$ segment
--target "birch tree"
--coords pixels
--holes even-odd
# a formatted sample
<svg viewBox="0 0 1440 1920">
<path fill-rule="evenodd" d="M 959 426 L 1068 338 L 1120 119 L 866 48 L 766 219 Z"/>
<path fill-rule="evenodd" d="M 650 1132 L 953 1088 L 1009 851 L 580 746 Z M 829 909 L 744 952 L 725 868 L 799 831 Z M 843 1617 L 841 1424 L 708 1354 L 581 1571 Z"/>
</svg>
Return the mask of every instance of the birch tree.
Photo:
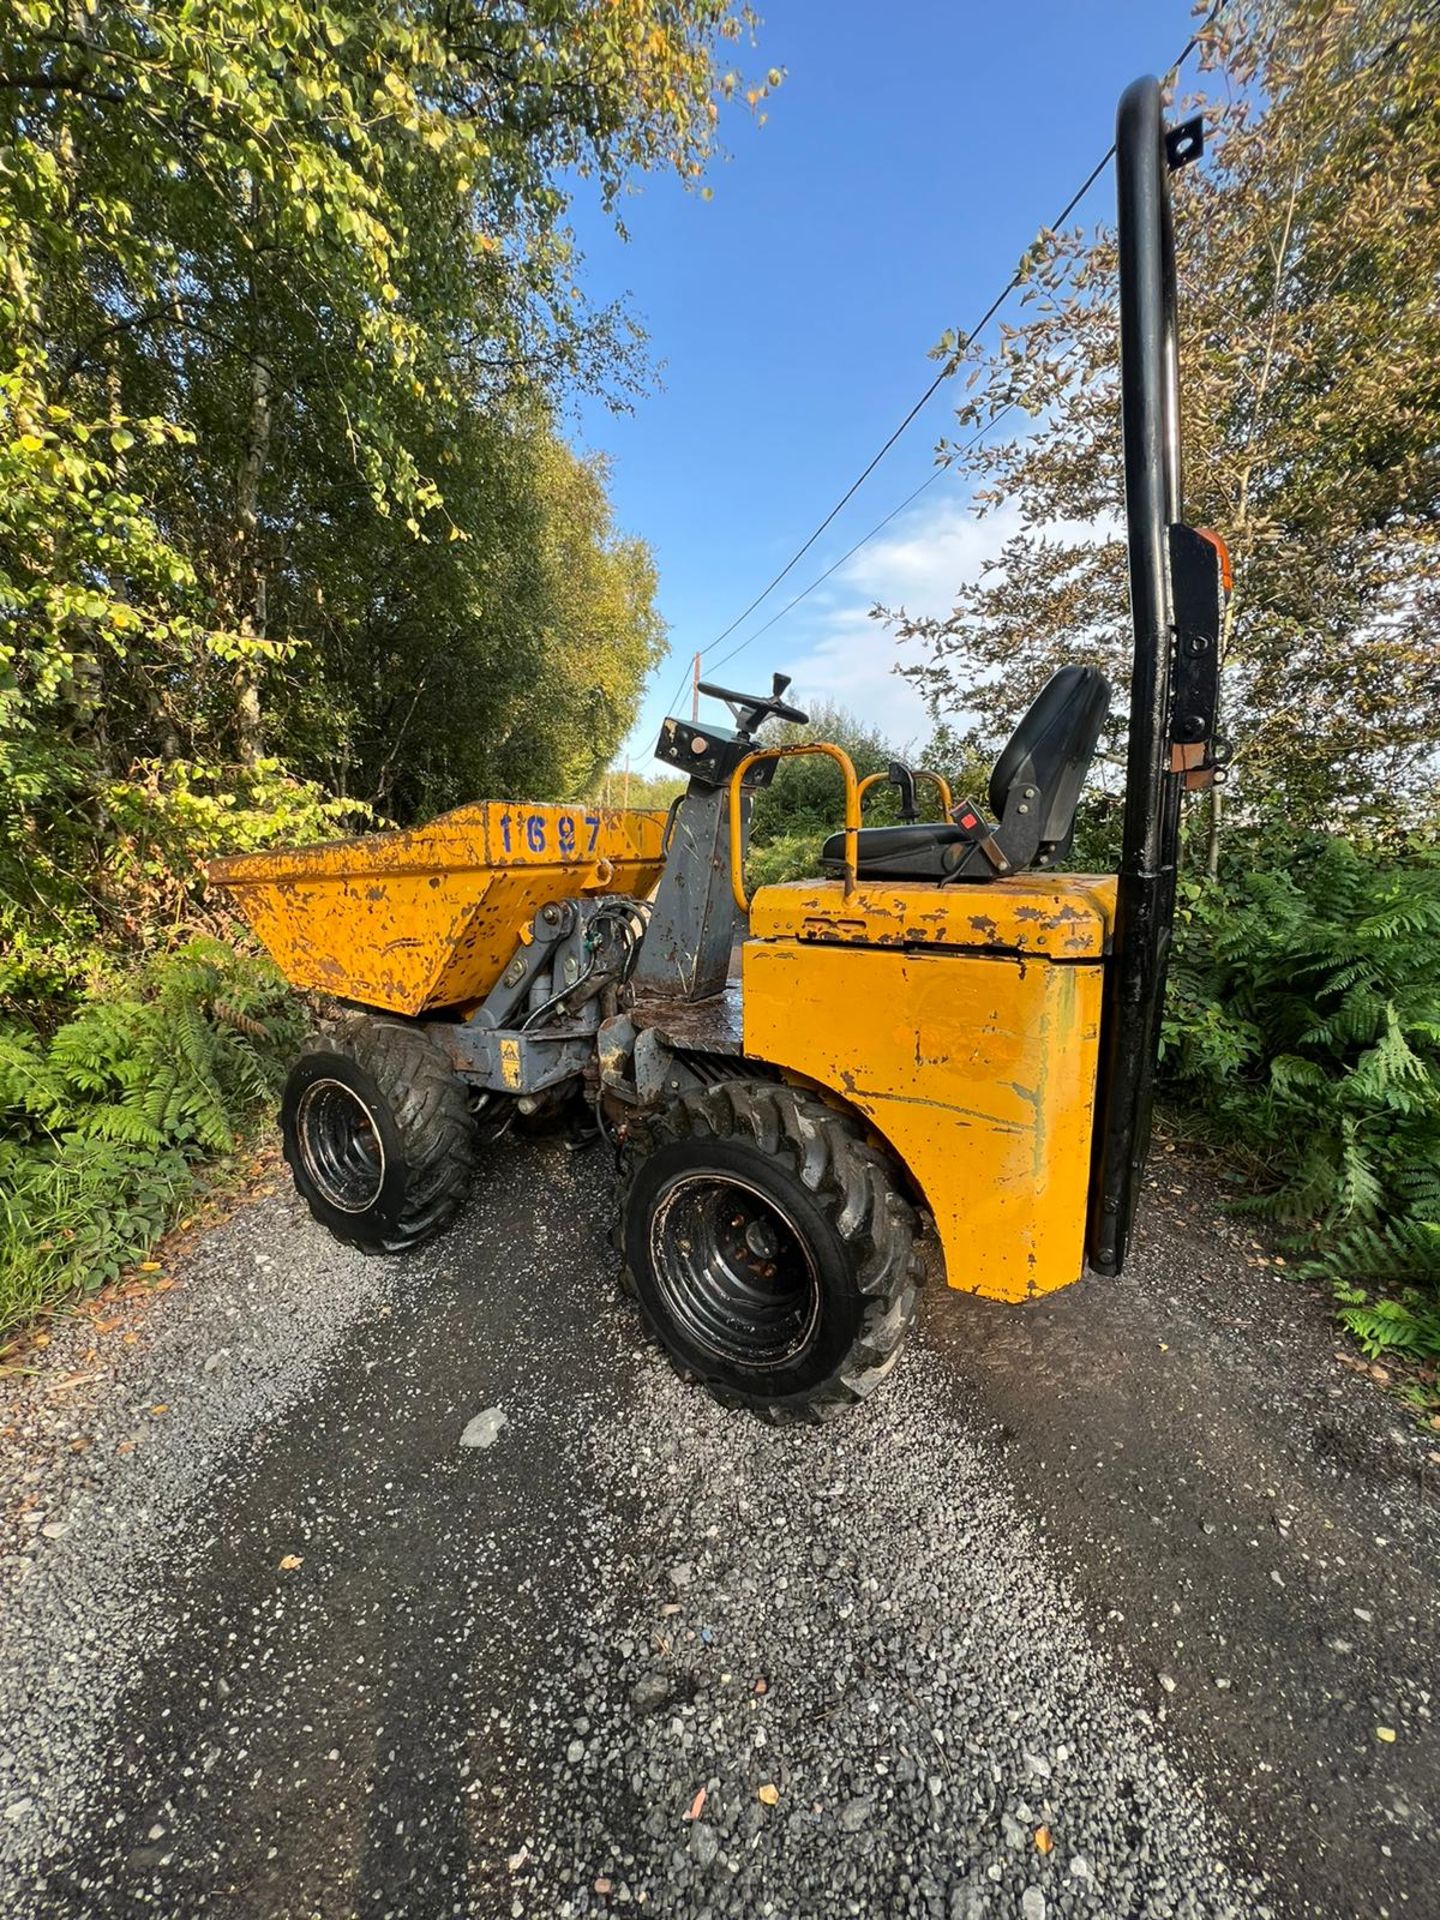
<svg viewBox="0 0 1440 1920">
<path fill-rule="evenodd" d="M 1218 862 L 1224 798 L 1250 816 L 1273 810 L 1297 825 L 1421 819 L 1435 805 L 1440 662 L 1440 10 L 1416 0 L 1237 0 L 1204 32 L 1202 94 L 1175 104 L 1175 116 L 1205 111 L 1209 157 L 1175 177 L 1187 519 L 1219 529 L 1235 557 L 1236 588 L 1224 633 L 1222 727 L 1234 746 L 1233 785 L 1215 791 L 1202 838 L 1210 871 Z M 1022 313 L 989 351 L 949 338 L 939 348 L 970 363 L 967 391 L 941 455 L 973 479 L 980 513 L 1011 507 L 1019 526 L 943 620 L 891 616 L 935 713 L 982 712 L 981 743 L 991 750 L 1049 672 L 1064 659 L 1096 662 L 1123 690 L 1129 677 L 1123 541 L 1114 230 L 1104 225 L 1040 235 L 1026 263 Z M 1121 696 L 1107 745 L 1112 784 L 1124 734 Z"/>
</svg>

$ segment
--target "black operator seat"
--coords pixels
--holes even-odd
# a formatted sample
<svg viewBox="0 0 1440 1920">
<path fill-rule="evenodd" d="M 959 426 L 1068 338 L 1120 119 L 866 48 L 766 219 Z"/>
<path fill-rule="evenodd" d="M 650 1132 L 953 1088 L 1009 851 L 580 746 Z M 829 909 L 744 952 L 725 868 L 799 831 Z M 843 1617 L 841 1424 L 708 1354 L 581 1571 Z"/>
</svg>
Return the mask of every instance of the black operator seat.
<svg viewBox="0 0 1440 1920">
<path fill-rule="evenodd" d="M 859 878 L 982 881 L 1033 866 L 1050 867 L 1070 850 L 1076 810 L 1110 704 L 1111 688 L 1105 676 L 1094 667 L 1068 666 L 1060 668 L 1038 693 L 997 762 L 989 784 L 989 805 L 998 825 L 989 826 L 968 802 L 956 807 L 952 822 L 863 828 L 857 834 L 857 871 Z M 844 834 L 828 837 L 820 855 L 826 871 L 844 868 Z"/>
</svg>

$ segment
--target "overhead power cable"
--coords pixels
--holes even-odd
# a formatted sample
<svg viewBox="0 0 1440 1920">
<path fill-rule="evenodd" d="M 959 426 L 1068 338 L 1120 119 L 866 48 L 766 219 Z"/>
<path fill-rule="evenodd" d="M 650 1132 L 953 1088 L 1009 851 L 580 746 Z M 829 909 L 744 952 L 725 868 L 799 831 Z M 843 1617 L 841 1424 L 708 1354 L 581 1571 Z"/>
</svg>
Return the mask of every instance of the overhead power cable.
<svg viewBox="0 0 1440 1920">
<path fill-rule="evenodd" d="M 852 558 L 937 481 L 951 470 L 950 462 L 935 467 L 926 479 L 834 562 L 750 635 L 712 664 L 710 671 L 717 671 L 781 621 L 797 606 Z M 1011 401 L 998 411 L 958 452 L 967 453 L 1019 403 Z"/>
<path fill-rule="evenodd" d="M 963 339 L 962 346 L 948 356 L 938 372 L 911 408 L 842 496 L 749 605 L 702 650 L 702 656 L 721 644 L 759 607 L 817 541 L 887 455 L 939 389 L 961 364 L 961 351 L 981 334 L 1023 278 L 1022 264 Z M 1114 152 L 1113 144 L 1051 224 L 1052 229 L 1061 226 L 1087 194 L 1104 169 Z"/>
<path fill-rule="evenodd" d="M 926 479 L 857 542 L 750 635 L 712 664 L 709 671 L 716 672 L 775 626 L 916 500 L 949 469 L 938 465 Z"/>
<path fill-rule="evenodd" d="M 939 389 L 961 364 L 961 350 L 974 342 L 1023 280 L 1024 272 L 1024 258 L 963 340 L 962 348 L 949 355 L 933 379 L 864 468 L 818 524 L 752 601 L 699 652 L 700 660 L 729 638 L 790 574 L 873 473 Z M 712 672 L 730 660 L 793 609 L 929 487 L 946 469 L 941 467 L 837 561 L 745 641 L 711 665 Z M 1059 230 L 1080 205 L 1111 162 L 1115 151 L 1113 141 L 1051 222 L 1048 230 Z M 1217 0 L 1166 71 L 1176 75 L 1229 0 Z M 682 694 L 688 675 L 681 680 L 675 698 Z M 1002 415 L 997 414 L 984 431 L 988 431 Z"/>
</svg>

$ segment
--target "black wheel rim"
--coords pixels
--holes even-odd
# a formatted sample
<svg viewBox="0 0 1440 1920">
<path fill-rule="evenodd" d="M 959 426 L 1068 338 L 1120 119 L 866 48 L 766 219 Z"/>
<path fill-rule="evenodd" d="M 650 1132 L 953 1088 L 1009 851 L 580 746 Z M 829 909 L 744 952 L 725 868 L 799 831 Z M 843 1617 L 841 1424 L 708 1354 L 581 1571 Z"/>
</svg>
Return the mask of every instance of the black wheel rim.
<svg viewBox="0 0 1440 1920">
<path fill-rule="evenodd" d="M 296 1129 L 303 1164 L 316 1189 L 330 1205 L 348 1214 L 367 1212 L 378 1200 L 385 1177 L 385 1152 L 376 1121 L 368 1105 L 356 1091 L 341 1081 L 324 1077 L 307 1086 L 299 1104 Z"/>
<path fill-rule="evenodd" d="M 812 1342 L 819 1322 L 821 1297 L 816 1263 L 801 1231 L 783 1208 L 759 1188 L 732 1176 L 706 1173 L 679 1176 L 663 1190 L 651 1216 L 650 1255 L 652 1269 L 672 1318 L 689 1342 L 730 1364 L 753 1372 L 792 1366 Z"/>
</svg>

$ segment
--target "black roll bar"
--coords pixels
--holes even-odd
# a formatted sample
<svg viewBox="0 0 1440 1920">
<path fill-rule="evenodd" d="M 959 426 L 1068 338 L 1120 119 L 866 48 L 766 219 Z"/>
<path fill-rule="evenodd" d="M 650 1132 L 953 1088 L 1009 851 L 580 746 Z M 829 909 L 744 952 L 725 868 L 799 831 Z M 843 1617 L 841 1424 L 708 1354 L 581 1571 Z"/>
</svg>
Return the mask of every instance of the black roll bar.
<svg viewBox="0 0 1440 1920">
<path fill-rule="evenodd" d="M 1118 1274 L 1126 1253 L 1149 1143 L 1155 1072 L 1174 909 L 1182 778 L 1171 771 L 1173 606 L 1169 553 L 1170 531 L 1182 518 L 1176 279 L 1169 171 L 1198 152 L 1199 132 L 1191 125 L 1166 138 L 1159 81 L 1148 75 L 1132 83 L 1118 104 L 1116 140 L 1122 424 L 1133 658 L 1123 840 L 1112 956 L 1106 971 L 1087 1244 L 1088 1263 L 1099 1274 Z"/>
</svg>

